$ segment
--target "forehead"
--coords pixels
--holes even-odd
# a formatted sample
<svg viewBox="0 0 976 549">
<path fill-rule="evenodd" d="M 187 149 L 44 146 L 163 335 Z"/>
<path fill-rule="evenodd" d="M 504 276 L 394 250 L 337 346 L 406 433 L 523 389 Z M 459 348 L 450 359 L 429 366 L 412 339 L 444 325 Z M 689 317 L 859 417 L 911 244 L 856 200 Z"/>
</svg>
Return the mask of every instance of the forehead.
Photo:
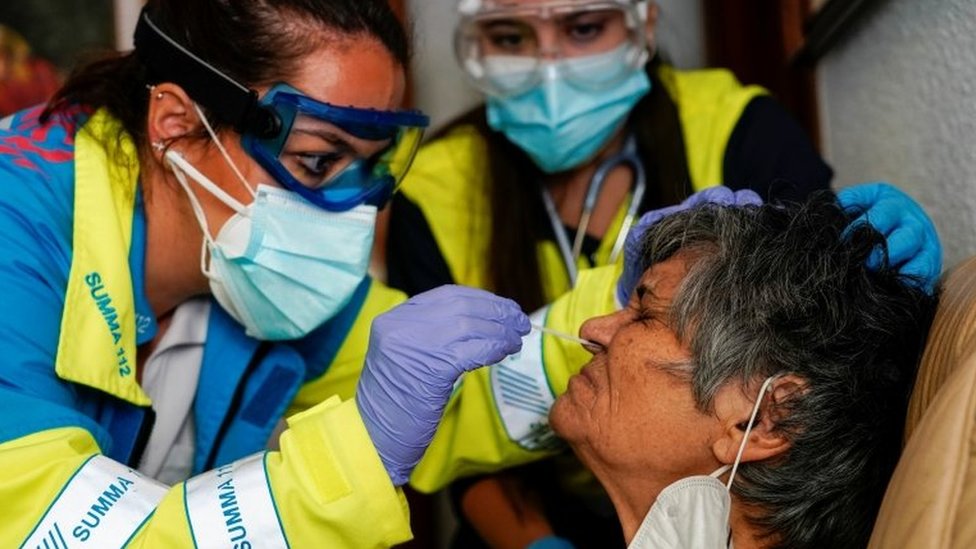
<svg viewBox="0 0 976 549">
<path fill-rule="evenodd" d="M 676 295 L 690 268 L 694 261 L 693 253 L 680 250 L 667 259 L 654 264 L 644 272 L 638 284 L 638 289 L 651 290 L 656 298 L 669 301 Z"/>
<path fill-rule="evenodd" d="M 329 40 L 326 44 L 307 55 L 298 63 L 299 69 L 290 79 L 288 83 L 314 99 L 335 105 L 384 110 L 392 110 L 400 107 L 403 99 L 405 84 L 404 70 L 380 41 L 367 35 L 353 35 Z"/>
</svg>

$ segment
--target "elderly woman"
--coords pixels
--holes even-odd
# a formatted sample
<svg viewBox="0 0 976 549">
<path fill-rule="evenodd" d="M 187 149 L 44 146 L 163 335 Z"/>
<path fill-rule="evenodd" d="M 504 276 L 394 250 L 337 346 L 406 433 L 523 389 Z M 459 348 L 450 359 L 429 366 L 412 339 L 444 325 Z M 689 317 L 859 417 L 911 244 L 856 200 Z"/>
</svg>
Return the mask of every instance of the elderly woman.
<svg viewBox="0 0 976 549">
<path fill-rule="evenodd" d="M 607 488 L 631 547 L 833 547 L 865 547 L 884 490 L 898 457 L 904 416 L 917 362 L 935 301 L 887 266 L 875 271 L 864 268 L 866 256 L 886 248 L 880 235 L 864 224 L 845 234 L 850 217 L 832 202 L 816 201 L 801 208 L 708 206 L 671 216 L 650 229 L 643 240 L 645 272 L 625 309 L 587 322 L 580 334 L 594 342 L 592 362 L 571 380 L 551 411 L 551 424 Z"/>
</svg>

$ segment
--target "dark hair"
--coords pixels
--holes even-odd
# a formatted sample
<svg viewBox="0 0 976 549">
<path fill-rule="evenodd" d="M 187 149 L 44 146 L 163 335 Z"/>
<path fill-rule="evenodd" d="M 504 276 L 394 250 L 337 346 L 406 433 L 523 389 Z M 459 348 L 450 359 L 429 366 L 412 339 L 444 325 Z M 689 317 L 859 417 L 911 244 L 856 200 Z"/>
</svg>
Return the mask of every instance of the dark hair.
<svg viewBox="0 0 976 549">
<path fill-rule="evenodd" d="M 749 510 L 749 519 L 765 533 L 776 548 L 865 548 L 889 479 L 899 457 L 907 406 L 919 359 L 934 312 L 935 299 L 919 288 L 919 281 L 903 275 L 888 264 L 885 237 L 863 222 L 848 232 L 848 226 L 861 212 L 841 210 L 830 194 L 822 194 L 801 205 L 732 208 L 709 205 L 666 218 L 649 230 L 645 238 L 645 267 L 685 250 L 693 252 L 689 271 L 671 304 L 671 322 L 679 336 L 691 346 L 692 362 L 685 366 L 676 365 L 676 374 L 689 376 L 699 409 L 709 412 L 718 389 L 736 379 L 748 384 L 778 373 L 790 373 L 806 380 L 807 387 L 763 409 L 792 444 L 786 454 L 770 460 L 742 464 L 732 489 Z M 880 269 L 867 268 L 866 259 L 877 249 L 885 253 Z"/>
<path fill-rule="evenodd" d="M 406 66 L 409 56 L 408 42 L 403 28 L 385 0 L 149 0 L 146 9 L 152 21 L 177 42 L 238 82 L 250 87 L 270 84 L 294 73 L 300 59 L 332 39 L 341 40 L 342 35 L 367 35 L 378 39 L 402 66 Z M 151 82 L 146 68 L 133 51 L 123 54 L 113 54 L 85 65 L 74 72 L 47 105 L 40 119 L 45 122 L 56 112 L 78 105 L 96 109 L 106 107 L 138 145 L 144 142 L 149 93 L 146 88 Z M 338 32 L 338 36 L 321 30 Z"/>
<path fill-rule="evenodd" d="M 485 142 L 490 181 L 491 232 L 488 255 L 490 289 L 500 295 L 513 299 L 525 310 L 535 310 L 546 304 L 537 252 L 537 243 L 550 235 L 552 230 L 547 218 L 538 214 L 544 210 L 541 191 L 546 176 L 533 162 L 528 155 L 499 132 L 492 130 L 487 124 L 484 105 L 479 105 L 452 122 L 435 135 L 434 140 L 461 126 L 470 126 L 477 130 Z M 627 123 L 636 138 L 638 150 L 647 174 L 647 190 L 640 206 L 640 212 L 678 203 L 691 193 L 690 178 L 685 157 L 683 137 L 676 107 L 658 76 L 659 59 L 655 58 L 646 68 L 652 83 L 651 92 L 641 99 L 632 111 Z"/>
</svg>

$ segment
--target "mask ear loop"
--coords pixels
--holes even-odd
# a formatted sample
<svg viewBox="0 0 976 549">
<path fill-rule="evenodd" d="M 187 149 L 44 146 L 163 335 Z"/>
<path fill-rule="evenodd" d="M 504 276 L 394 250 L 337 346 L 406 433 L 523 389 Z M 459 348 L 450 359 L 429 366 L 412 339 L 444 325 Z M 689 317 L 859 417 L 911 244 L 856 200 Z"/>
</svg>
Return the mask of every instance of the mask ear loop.
<svg viewBox="0 0 976 549">
<path fill-rule="evenodd" d="M 748 423 L 744 433 L 742 441 L 738 450 L 737 455 L 733 464 L 729 478 L 726 484 L 726 488 L 730 490 L 736 473 L 738 468 L 752 428 L 756 417 L 763 399 L 771 384 L 778 376 L 770 376 L 763 382 L 756 400 Z"/>
<path fill-rule="evenodd" d="M 227 163 L 248 192 L 253 198 L 257 193 L 252 188 L 231 158 L 229 154 L 224 147 L 204 114 L 198 105 L 194 101 L 193 105 L 207 132 Z"/>
<path fill-rule="evenodd" d="M 215 245 L 203 208 L 187 180 L 187 174 L 238 213 L 242 214 L 246 211 L 245 207 L 198 171 L 176 151 L 171 150 L 166 153 L 165 159 L 169 162 L 174 175 L 187 194 L 194 214 L 201 226 L 204 237 L 204 241 L 201 250 L 200 265 L 202 273 L 210 279 L 211 274 L 207 264 L 207 253 L 210 247 Z"/>
</svg>

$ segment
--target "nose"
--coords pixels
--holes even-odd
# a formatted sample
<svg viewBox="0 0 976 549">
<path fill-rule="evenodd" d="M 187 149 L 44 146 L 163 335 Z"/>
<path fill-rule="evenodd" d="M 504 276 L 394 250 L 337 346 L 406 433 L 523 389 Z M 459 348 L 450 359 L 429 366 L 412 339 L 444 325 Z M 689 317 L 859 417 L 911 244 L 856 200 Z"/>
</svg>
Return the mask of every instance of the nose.
<svg viewBox="0 0 976 549">
<path fill-rule="evenodd" d="M 626 317 L 626 310 L 622 310 L 611 314 L 592 318 L 584 322 L 580 329 L 580 337 L 594 342 L 600 345 L 601 347 L 606 348 Z"/>
<path fill-rule="evenodd" d="M 560 53 L 559 30 L 556 24 L 550 20 L 543 20 L 543 22 L 536 24 L 534 28 L 536 35 L 537 45 L 538 49 L 537 56 L 541 59 L 548 61 L 554 60 Z"/>
</svg>

